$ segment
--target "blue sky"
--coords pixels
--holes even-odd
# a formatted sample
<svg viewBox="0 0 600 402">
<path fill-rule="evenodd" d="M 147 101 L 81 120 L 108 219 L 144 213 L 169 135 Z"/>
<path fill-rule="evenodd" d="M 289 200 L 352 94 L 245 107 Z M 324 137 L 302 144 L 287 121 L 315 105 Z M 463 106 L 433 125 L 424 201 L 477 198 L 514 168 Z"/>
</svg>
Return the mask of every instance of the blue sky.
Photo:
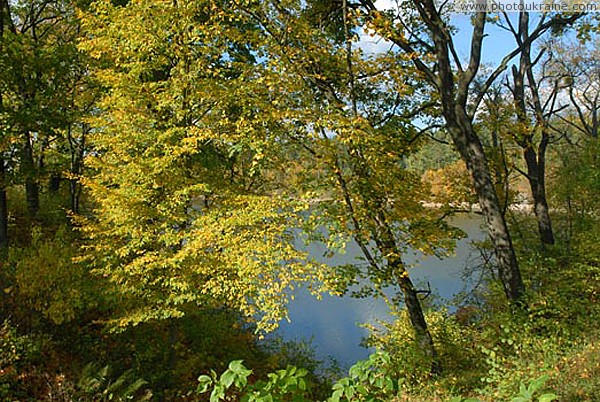
<svg viewBox="0 0 600 402">
<path fill-rule="evenodd" d="M 482 51 L 482 59 L 483 63 L 491 63 L 496 66 L 503 57 L 515 48 L 514 40 L 509 33 L 489 23 L 486 26 L 486 32 L 488 35 L 484 40 Z M 467 14 L 454 14 L 451 18 L 451 23 L 456 26 L 459 30 L 455 36 L 455 44 L 460 57 L 464 60 L 468 59 L 472 29 L 470 21 L 471 16 Z"/>
<path fill-rule="evenodd" d="M 508 32 L 488 23 L 486 26 L 486 33 L 489 35 L 484 39 L 484 43 L 482 55 L 482 63 L 494 66 L 498 64 L 505 55 L 515 48 L 514 38 Z M 455 36 L 455 45 L 460 57 L 464 60 L 468 60 L 472 29 L 470 21 L 471 14 L 460 14 L 456 13 L 451 16 L 451 23 L 459 29 Z M 383 40 L 365 35 L 361 40 L 360 46 L 368 52 L 384 51 L 389 49 L 390 45 Z M 376 4 L 381 10 L 394 8 L 395 0 L 378 0 Z M 515 19 L 518 14 L 514 13 L 509 16 Z"/>
</svg>

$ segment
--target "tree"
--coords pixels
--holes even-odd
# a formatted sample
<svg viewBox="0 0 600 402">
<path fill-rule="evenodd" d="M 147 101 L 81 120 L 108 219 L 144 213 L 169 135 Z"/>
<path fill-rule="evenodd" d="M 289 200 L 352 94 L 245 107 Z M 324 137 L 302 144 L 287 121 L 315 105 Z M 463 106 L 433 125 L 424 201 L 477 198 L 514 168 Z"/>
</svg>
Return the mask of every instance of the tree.
<svg viewBox="0 0 600 402">
<path fill-rule="evenodd" d="M 56 174 L 48 169 L 48 150 L 59 151 L 62 138 L 60 131 L 73 120 L 71 105 L 68 101 L 76 90 L 81 77 L 75 40 L 78 34 L 78 27 L 74 20 L 72 4 L 66 1 L 29 0 L 31 1 L 3 2 L 3 20 L 6 25 L 2 38 L 3 51 L 0 60 L 2 71 L 0 78 L 3 86 L 2 111 L 4 118 L 5 133 L 12 138 L 7 150 L 16 155 L 11 171 L 20 173 L 16 181 L 24 183 L 28 213 L 33 219 L 37 215 L 40 205 L 40 180 L 46 176 Z"/>
<path fill-rule="evenodd" d="M 522 174 L 527 178 L 531 190 L 540 239 L 543 245 L 549 245 L 554 244 L 554 237 L 546 194 L 546 152 L 551 140 L 551 130 L 550 121 L 560 108 L 558 96 L 562 88 L 562 77 L 548 74 L 547 68 L 548 60 L 544 58 L 544 54 L 547 49 L 543 48 L 536 56 L 532 58 L 532 45 L 526 43 L 530 33 L 530 20 L 528 14 L 523 13 L 519 15 L 518 29 L 514 27 L 508 19 L 508 30 L 512 32 L 518 46 L 522 47 L 518 66 L 512 65 L 512 87 L 509 86 L 512 94 L 517 123 L 516 132 L 513 138 L 522 150 L 527 170 Z M 533 70 L 540 61 L 544 62 L 538 74 Z"/>
<path fill-rule="evenodd" d="M 600 48 L 591 44 L 562 42 L 557 39 L 549 43 L 552 55 L 550 68 L 558 75 L 562 77 L 568 94 L 569 104 L 568 110 L 573 118 L 562 114 L 558 116 L 561 121 L 582 134 L 591 138 L 598 138 L 600 126 L 600 81 L 599 77 L 600 69 Z"/>
<path fill-rule="evenodd" d="M 451 28 L 444 18 L 444 7 L 439 8 L 433 0 L 415 0 L 405 3 L 396 15 L 379 11 L 371 0 L 361 0 L 360 4 L 366 12 L 369 26 L 396 45 L 402 54 L 411 56 L 414 65 L 438 96 L 440 105 L 447 129 L 457 150 L 466 164 L 471 175 L 481 208 L 483 212 L 496 257 L 499 276 L 507 298 L 511 302 L 522 303 L 525 289 L 510 235 L 493 182 L 481 140 L 473 125 L 473 119 L 484 95 L 489 87 L 507 67 L 510 60 L 519 54 L 528 46 L 552 28 L 566 25 L 578 19 L 580 15 L 547 17 L 543 16 L 537 26 L 517 48 L 505 56 L 499 66 L 493 71 L 477 94 L 473 91 L 473 82 L 480 70 L 487 17 L 486 13 L 477 13 L 474 17 L 469 60 L 464 66 L 456 51 Z"/>
<path fill-rule="evenodd" d="M 560 95 L 561 110 L 549 124 L 556 136 L 565 139 L 566 143 L 556 156 L 561 163 L 559 170 L 560 175 L 555 181 L 554 191 L 557 199 L 561 201 L 561 207 L 567 211 L 568 225 L 568 241 L 574 233 L 574 225 L 579 225 L 587 221 L 587 217 L 595 208 L 595 190 L 597 186 L 597 151 L 600 105 L 600 82 L 599 78 L 600 66 L 598 48 L 593 40 L 597 35 L 590 26 L 583 25 L 579 32 L 580 36 L 577 40 L 554 38 L 547 45 L 549 52 L 548 68 L 553 74 L 562 79 L 562 91 Z"/>
<path fill-rule="evenodd" d="M 362 273 L 372 279 L 371 293 L 391 284 L 400 288 L 419 344 L 431 359 L 433 373 L 441 370 L 417 293 L 401 255 L 409 245 L 432 254 L 452 245 L 450 239 L 436 232 L 447 227 L 435 212 L 420 205 L 425 193 L 418 177 L 404 169 L 403 158 L 418 147 L 419 130 L 412 126 L 414 99 L 427 103 L 428 98 L 417 78 L 398 71 L 409 63 L 390 54 L 369 60 L 353 47 L 353 15 L 346 6 L 340 14 L 335 5 L 267 2 L 242 6 L 199 1 L 184 5 L 159 2 L 132 2 L 122 7 L 98 0 L 83 21 L 88 37 L 82 46 L 105 67 L 95 73 L 108 88 L 107 96 L 97 105 L 102 112 L 90 137 L 96 151 L 87 164 L 97 172 L 85 183 L 96 203 L 95 218 L 84 225 L 98 270 L 132 297 L 134 310 L 121 323 L 181 315 L 181 306 L 190 303 L 213 306 L 224 304 L 237 308 L 251 316 L 262 310 L 266 329 L 284 315 L 285 289 L 300 281 L 346 282 L 354 279 L 355 269 L 339 278 L 314 269 L 315 265 L 292 247 L 289 229 L 300 225 L 306 215 L 313 229 L 325 224 L 330 230 L 330 244 L 340 237 L 354 239 L 360 246 L 368 263 Z M 300 214 L 300 209 L 316 196 L 333 199 Z M 308 169 L 299 172 L 293 156 L 300 156 Z M 402 88 L 402 94 L 390 93 L 389 87 Z M 337 23 L 323 17 L 331 11 Z M 316 229 L 309 236 L 321 239 Z M 284 169 L 293 163 L 294 171 Z"/>
<path fill-rule="evenodd" d="M 274 192 L 266 175 L 269 170 L 280 169 L 277 111 L 267 100 L 269 95 L 257 71 L 260 67 L 256 59 L 262 50 L 255 42 L 256 29 L 226 4 L 203 1 L 184 2 L 134 1 L 120 7 L 102 0 L 94 3 L 82 20 L 86 36 L 81 46 L 99 62 L 94 74 L 108 90 L 97 106 L 100 113 L 92 122 L 89 140 L 95 150 L 86 159 L 92 174 L 84 180 L 95 205 L 92 218 L 83 221 L 83 230 L 88 239 L 87 260 L 99 273 L 114 283 L 128 301 L 128 308 L 112 323 L 121 326 L 147 321 L 180 317 L 188 306 L 237 309 L 250 319 L 257 319 L 260 330 L 271 330 L 285 315 L 285 304 L 290 297 L 289 290 L 306 281 L 320 288 L 319 278 L 327 272 L 294 247 L 293 229 L 300 226 L 307 203 Z"/>
<path fill-rule="evenodd" d="M 5 154 L 6 148 L 5 142 L 7 142 L 7 128 L 4 123 L 1 128 L 2 132 L 2 147 L 0 151 L 0 257 L 3 262 L 8 256 L 9 243 L 8 226 L 8 206 L 6 189 L 7 185 L 6 168 Z M 5 31 L 14 29 L 10 12 L 10 6 L 7 0 L 3 0 L 0 4 L 0 55 L 4 52 L 4 40 Z M 4 94 L 2 89 L 0 89 L 0 106 L 3 105 Z"/>
<path fill-rule="evenodd" d="M 365 294 L 378 294 L 386 286 L 396 287 L 405 306 L 419 348 L 430 360 L 433 375 L 442 372 L 433 339 L 426 322 L 417 287 L 413 283 L 403 256 L 408 247 L 430 253 L 441 252 L 452 245 L 450 232 L 437 211 L 425 208 L 421 203 L 426 197 L 426 190 L 417 175 L 406 170 L 404 159 L 417 150 L 422 131 L 413 125 L 413 120 L 422 115 L 431 100 L 409 62 L 390 53 L 367 57 L 356 46 L 357 16 L 344 1 L 340 10 L 338 3 L 269 2 L 262 7 L 242 7 L 243 11 L 259 24 L 266 37 L 266 54 L 272 73 L 265 72 L 264 81 L 281 107 L 281 121 L 290 135 L 288 141 L 304 151 L 302 158 L 308 160 L 300 188 L 315 192 L 316 198 L 322 201 L 314 205 L 316 227 L 326 226 L 327 236 L 312 226 L 311 237 L 328 242 L 329 247 L 335 247 L 335 240 L 342 237 L 342 244 L 352 239 L 361 249 L 365 262 L 338 274 L 351 280 L 360 275 L 369 279 Z"/>
</svg>

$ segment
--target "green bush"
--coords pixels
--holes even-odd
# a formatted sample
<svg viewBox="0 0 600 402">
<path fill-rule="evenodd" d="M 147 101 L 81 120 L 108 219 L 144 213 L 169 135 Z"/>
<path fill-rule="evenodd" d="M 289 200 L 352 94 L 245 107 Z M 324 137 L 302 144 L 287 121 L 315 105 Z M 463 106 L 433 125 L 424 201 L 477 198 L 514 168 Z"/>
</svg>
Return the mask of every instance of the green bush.
<svg viewBox="0 0 600 402">
<path fill-rule="evenodd" d="M 74 263 L 72 259 L 76 256 L 77 250 L 73 237 L 65 227 L 59 228 L 52 238 L 44 238 L 41 228 L 33 227 L 31 243 L 28 247 L 12 249 L 10 258 L 15 267 L 14 278 L 16 289 L 13 295 L 13 302 L 30 311 L 40 313 L 45 319 L 54 324 L 60 324 L 73 321 L 87 309 L 93 308 L 98 304 L 100 291 L 98 280 L 90 276 L 83 265 Z"/>
<path fill-rule="evenodd" d="M 17 331 L 8 321 L 4 321 L 0 327 L 0 401 L 7 401 L 18 400 L 22 397 L 27 395 L 22 383 L 22 374 L 29 361 L 32 357 L 37 357 L 40 351 L 38 343 L 34 342 L 30 337 L 19 335 Z"/>
<path fill-rule="evenodd" d="M 244 366 L 241 360 L 231 361 L 228 368 L 219 376 L 214 370 L 208 375 L 201 375 L 198 380 L 197 392 L 201 394 L 210 392 L 210 402 L 228 401 L 233 400 L 244 402 L 304 402 L 317 401 L 309 396 L 310 383 L 306 381 L 307 371 L 291 366 L 267 375 L 267 379 L 250 382 L 252 371 Z M 400 384 L 395 376 L 388 370 L 393 366 L 390 356 L 384 352 L 376 352 L 366 360 L 358 362 L 349 371 L 349 375 L 335 383 L 326 402 L 383 402 L 413 400 L 405 398 L 401 395 Z M 543 393 L 543 388 L 549 376 L 541 376 L 526 383 L 520 382 L 518 391 L 504 398 L 494 399 L 494 401 L 527 402 L 552 402 L 558 398 L 554 393 Z M 482 402 L 479 398 L 447 397 L 443 400 L 450 402 Z M 421 402 L 432 401 L 431 399 L 414 399 Z"/>
<path fill-rule="evenodd" d="M 213 370 L 210 375 L 202 375 L 198 378 L 199 384 L 196 392 L 203 393 L 210 391 L 210 402 L 216 402 L 233 398 L 242 402 L 283 402 L 287 401 L 302 402 L 307 402 L 315 400 L 310 397 L 310 389 L 311 385 L 307 380 L 307 370 L 289 366 L 285 369 L 267 374 L 267 379 L 250 383 L 249 378 L 253 372 L 243 365 L 241 359 L 230 363 L 228 369 L 219 376 Z M 389 355 L 382 352 L 378 352 L 371 355 L 367 360 L 358 362 L 349 371 L 349 376 L 341 379 L 333 385 L 331 395 L 327 398 L 327 402 L 354 401 L 388 401 L 398 395 L 399 390 L 398 383 L 387 371 L 391 363 Z"/>
<path fill-rule="evenodd" d="M 89 401 L 98 402 L 113 401 L 118 402 L 133 401 L 138 402 L 149 401 L 152 397 L 152 393 L 146 388 L 147 382 L 141 379 L 135 378 L 133 371 L 129 370 L 114 378 L 111 375 L 110 367 L 106 366 L 99 368 L 94 364 L 88 364 L 83 370 L 75 388 L 76 388 L 75 394 L 80 401 Z"/>
</svg>

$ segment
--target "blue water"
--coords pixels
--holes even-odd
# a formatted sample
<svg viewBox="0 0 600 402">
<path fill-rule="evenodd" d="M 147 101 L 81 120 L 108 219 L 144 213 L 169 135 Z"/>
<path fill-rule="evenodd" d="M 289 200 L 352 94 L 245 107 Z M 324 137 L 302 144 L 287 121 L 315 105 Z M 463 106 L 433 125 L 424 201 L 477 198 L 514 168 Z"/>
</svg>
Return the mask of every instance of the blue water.
<svg viewBox="0 0 600 402">
<path fill-rule="evenodd" d="M 325 362 L 332 358 L 342 367 L 346 368 L 359 360 L 366 358 L 372 351 L 360 346 L 361 340 L 368 335 L 368 330 L 359 325 L 366 323 L 377 325 L 378 320 L 391 320 L 388 307 L 383 300 L 370 298 L 356 299 L 348 295 L 341 297 L 325 295 L 319 301 L 303 288 L 295 291 L 295 300 L 289 305 L 289 315 L 291 322 L 282 322 L 277 334 L 288 340 L 298 340 L 312 343 L 317 358 Z M 450 223 L 460 228 L 466 233 L 467 237 L 458 241 L 454 255 L 443 259 L 431 256 L 424 257 L 418 253 L 411 253 L 404 257 L 405 262 L 414 266 L 410 270 L 411 277 L 420 289 L 427 288 L 428 281 L 435 296 L 448 300 L 461 291 L 468 290 L 470 284 L 465 281 L 461 275 L 466 265 L 472 265 L 478 262 L 477 254 L 470 242 L 484 239 L 484 232 L 481 227 L 482 217 L 475 215 L 463 215 L 453 218 Z M 308 249 L 311 256 L 325 263 L 335 265 L 357 262 L 357 257 L 362 255 L 357 245 L 353 243 L 347 246 L 346 253 L 328 258 L 322 257 L 326 247 L 321 244 L 311 244 Z"/>
</svg>

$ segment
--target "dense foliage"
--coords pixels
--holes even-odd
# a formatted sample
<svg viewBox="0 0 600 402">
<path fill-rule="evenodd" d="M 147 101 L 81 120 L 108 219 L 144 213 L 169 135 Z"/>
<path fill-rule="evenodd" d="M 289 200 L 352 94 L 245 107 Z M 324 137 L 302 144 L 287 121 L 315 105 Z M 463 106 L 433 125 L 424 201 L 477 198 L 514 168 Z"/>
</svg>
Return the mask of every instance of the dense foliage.
<svg viewBox="0 0 600 402">
<path fill-rule="evenodd" d="M 600 307 L 600 169 L 597 20 L 585 15 L 494 16 L 478 13 L 468 25 L 452 26 L 453 17 L 431 0 L 408 0 L 394 10 L 379 10 L 372 1 L 333 1 L 0 0 L 0 401 L 224 401 L 595 401 L 600 393 Z M 378 351 L 352 367 L 347 376 L 318 362 L 309 346 L 264 337 L 288 317 L 287 306 L 300 286 L 318 296 L 326 291 L 335 296 L 353 290 L 357 298 L 385 297 L 394 320 L 372 328 L 365 343 Z M 464 274 L 484 280 L 478 290 L 441 306 L 425 301 L 411 278 L 406 256 L 413 251 L 444 258 L 463 234 L 448 222 L 454 213 L 476 210 L 483 215 L 488 238 L 478 245 L 486 263 L 467 267 Z M 510 33 L 516 49 L 494 69 L 483 68 L 481 56 L 488 45 L 487 24 L 497 24 Z M 305 249 L 312 242 L 325 246 L 328 256 L 355 244 L 363 255 L 355 263 L 332 267 L 314 260 Z M 460 32 L 472 32 L 467 60 L 458 50 Z M 378 51 L 366 44 L 373 39 L 382 45 Z"/>
</svg>

